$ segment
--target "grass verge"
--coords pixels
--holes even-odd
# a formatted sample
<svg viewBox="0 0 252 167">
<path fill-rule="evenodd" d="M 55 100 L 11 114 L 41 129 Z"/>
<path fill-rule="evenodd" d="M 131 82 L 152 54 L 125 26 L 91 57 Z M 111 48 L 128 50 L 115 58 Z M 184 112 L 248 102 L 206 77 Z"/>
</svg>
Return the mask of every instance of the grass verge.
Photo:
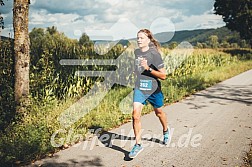
<svg viewBox="0 0 252 167">
<path fill-rule="evenodd" d="M 12 122 L 5 131 L 0 133 L 0 164 L 7 166 L 20 165 L 43 157 L 64 148 L 64 145 L 70 145 L 85 139 L 89 127 L 96 126 L 101 127 L 106 130 L 116 127 L 130 120 L 131 116 L 130 110 L 121 112 L 120 103 L 133 89 L 118 86 L 111 90 L 97 107 L 75 123 L 74 125 L 67 129 L 62 129 L 57 119 L 61 113 L 75 102 L 77 98 L 68 99 L 64 101 L 53 100 L 37 101 L 36 100 L 32 101 L 31 107 L 26 110 L 25 116 L 16 121 Z M 248 70 L 252 69 L 252 60 L 243 61 L 235 60 L 230 61 L 233 57 L 227 55 L 214 57 L 215 53 L 214 51 L 209 57 L 213 56 L 213 63 L 205 57 L 201 60 L 208 63 L 208 67 L 202 66 L 196 68 L 195 72 L 189 73 L 194 69 L 193 66 L 187 66 L 182 70 L 178 70 L 181 74 L 173 75 L 169 75 L 167 79 L 162 82 L 162 87 L 165 98 L 165 103 L 168 104 L 176 102 L 200 90 L 202 90 L 219 82 L 225 80 Z M 151 113 L 152 109 L 150 105 L 144 107 L 143 114 Z M 51 138 L 55 132 L 59 132 L 55 136 L 56 147 L 52 147 Z M 217 66 L 213 66 L 217 60 Z M 220 65 L 224 61 L 226 62 L 222 65 Z M 181 73 L 186 73 L 182 76 Z M 204 52 L 199 54 L 205 54 Z"/>
</svg>

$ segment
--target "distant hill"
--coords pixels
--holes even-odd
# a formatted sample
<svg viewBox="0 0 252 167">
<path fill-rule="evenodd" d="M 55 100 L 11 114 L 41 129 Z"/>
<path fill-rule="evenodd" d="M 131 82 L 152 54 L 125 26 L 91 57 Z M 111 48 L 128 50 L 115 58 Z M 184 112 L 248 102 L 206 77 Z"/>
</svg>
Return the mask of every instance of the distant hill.
<svg viewBox="0 0 252 167">
<path fill-rule="evenodd" d="M 241 38 L 239 37 L 239 33 L 230 30 L 225 27 L 220 27 L 222 28 L 212 29 L 204 29 L 188 30 L 176 31 L 175 34 L 170 32 L 164 32 L 156 34 L 155 33 L 155 38 L 160 39 L 161 43 L 163 46 L 168 45 L 173 42 L 175 42 L 179 43 L 183 41 L 187 41 L 191 43 L 194 47 L 197 43 L 197 42 L 202 43 L 207 43 L 209 40 L 210 35 L 214 35 L 218 36 L 218 41 L 219 43 L 223 43 L 225 41 L 231 43 L 239 43 L 241 42 Z M 135 42 L 136 38 L 131 38 L 133 39 L 123 40 L 117 41 L 117 42 L 122 44 L 123 45 L 128 45 L 128 41 L 134 40 Z M 9 39 L 8 37 L 1 36 L 1 40 L 4 40 Z M 108 41 L 97 40 L 93 42 L 110 42 L 112 41 Z M 170 39 L 169 41 L 165 42 L 162 43 L 163 40 L 164 42 L 166 38 Z"/>
<path fill-rule="evenodd" d="M 176 31 L 175 34 L 167 32 L 165 33 L 166 32 L 155 34 L 155 38 L 159 39 L 172 37 L 171 40 L 168 41 L 164 43 L 161 44 L 164 44 L 174 42 L 175 42 L 179 43 L 183 41 L 188 41 L 193 38 L 200 35 L 207 33 L 210 31 L 212 31 L 215 29 L 199 29 L 195 30 L 188 30 Z M 170 35 L 174 35 L 173 37 Z"/>
<path fill-rule="evenodd" d="M 226 41 L 230 43 L 239 43 L 241 40 L 238 33 L 230 30 L 225 27 L 220 27 L 222 28 L 212 29 L 206 29 L 190 30 L 176 31 L 173 37 L 170 41 L 163 43 L 162 44 L 162 45 L 166 45 L 170 43 L 175 42 L 179 43 L 183 41 L 187 41 L 191 43 L 192 45 L 196 45 L 197 43 L 198 42 L 203 43 L 209 41 L 209 37 L 212 35 L 217 35 L 220 43 L 224 41 Z M 161 37 L 166 35 L 167 36 L 169 34 L 165 33 L 158 33 L 160 34 L 155 34 L 155 37 Z"/>
<path fill-rule="evenodd" d="M 208 41 L 210 36 L 213 35 L 214 35 L 218 36 L 219 42 L 219 43 L 223 43 L 225 41 L 231 43 L 239 43 L 242 39 L 240 37 L 238 32 L 229 30 L 229 29 L 225 27 L 220 27 L 222 28 L 219 28 L 207 31 L 202 34 L 200 34 L 196 36 L 189 39 L 188 40 L 190 43 L 195 44 L 198 42 L 202 42 L 201 43 Z"/>
</svg>

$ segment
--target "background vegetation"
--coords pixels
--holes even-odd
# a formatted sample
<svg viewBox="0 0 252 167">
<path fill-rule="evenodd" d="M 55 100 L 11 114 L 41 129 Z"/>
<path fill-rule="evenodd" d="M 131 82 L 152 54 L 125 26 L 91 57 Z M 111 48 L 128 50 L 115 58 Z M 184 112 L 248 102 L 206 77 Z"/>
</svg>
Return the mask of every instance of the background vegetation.
<svg viewBox="0 0 252 167">
<path fill-rule="evenodd" d="M 247 48 L 251 47 L 248 40 L 241 39 L 239 33 L 236 31 L 232 31 L 225 27 L 220 27 L 222 28 L 212 29 L 203 29 L 193 30 L 189 31 L 189 30 L 180 31 L 176 32 L 172 39 L 168 42 L 163 44 L 163 46 L 171 49 L 175 48 L 178 44 L 179 43 L 183 41 L 187 41 L 191 43 L 193 45 L 198 48 Z M 162 36 L 162 32 L 161 34 L 157 34 L 161 36 Z"/>
<path fill-rule="evenodd" d="M 80 134 L 84 137 L 90 127 L 95 126 L 102 127 L 105 131 L 128 121 L 132 118 L 130 113 L 122 113 L 119 108 L 119 103 L 133 89 L 117 85 L 115 85 L 111 91 L 105 97 L 100 105 L 91 112 L 86 115 L 63 133 L 59 133 L 56 137 L 56 141 L 60 142 L 60 138 L 66 139 L 56 147 L 52 147 L 50 140 L 52 135 L 61 128 L 57 118 L 61 113 L 89 91 L 93 84 L 102 80 L 102 78 L 96 77 L 78 77 L 74 75 L 76 70 L 99 70 L 103 71 L 116 69 L 116 67 L 106 66 L 63 66 L 58 63 L 62 59 L 115 59 L 125 50 L 124 45 L 128 45 L 125 41 L 115 46 L 106 54 L 101 56 L 95 53 L 93 43 L 85 33 L 79 40 L 68 39 L 64 34 L 57 31 L 56 27 L 50 27 L 46 29 L 36 28 L 31 31 L 30 36 L 31 45 L 30 90 L 30 102 L 29 106 L 25 112 L 18 114 L 15 111 L 14 93 L 14 72 L 13 41 L 10 39 L 1 40 L 0 57 L 0 123 L 0 164 L 5 166 L 18 165 L 37 159 L 63 148 L 65 144 L 71 145 L 83 138 L 75 136 Z M 224 29 L 217 29 L 215 34 L 213 30 L 201 32 L 197 36 L 193 31 L 193 38 L 184 38 L 193 43 L 197 49 L 174 70 L 169 75 L 166 80 L 162 81 L 166 105 L 175 102 L 186 96 L 252 68 L 252 50 L 244 47 L 249 45 L 245 42 L 242 46 L 242 40 Z M 177 45 L 164 44 L 162 49 L 164 61 L 171 56 L 172 49 Z M 174 61 L 166 61 L 167 68 L 174 66 Z M 147 106 L 142 114 L 145 114 L 151 111 L 151 107 Z M 129 50 L 126 54 L 133 56 L 133 51 Z M 223 47 L 224 39 L 229 45 Z M 70 130 L 72 134 L 68 140 L 67 137 Z M 225 31 L 228 35 L 220 37 Z M 231 42 L 238 44 L 234 46 Z M 200 47 L 200 43 L 205 47 Z"/>
</svg>

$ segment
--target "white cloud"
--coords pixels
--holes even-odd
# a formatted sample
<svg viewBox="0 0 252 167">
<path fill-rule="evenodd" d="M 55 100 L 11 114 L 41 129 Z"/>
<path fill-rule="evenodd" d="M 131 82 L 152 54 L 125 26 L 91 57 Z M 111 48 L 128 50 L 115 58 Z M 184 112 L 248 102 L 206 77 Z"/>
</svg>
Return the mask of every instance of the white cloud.
<svg viewBox="0 0 252 167">
<path fill-rule="evenodd" d="M 201 0 L 179 0 L 181 1 L 173 0 L 168 1 L 158 0 L 128 0 L 124 1 L 118 0 L 75 0 L 71 1 L 65 0 L 46 0 L 40 1 L 36 0 L 32 0 L 30 5 L 29 24 L 30 30 L 35 27 L 42 28 L 52 26 L 56 26 L 58 30 L 65 33 L 69 38 L 79 38 L 80 32 L 84 32 L 89 29 L 98 30 L 110 29 L 119 19 L 127 19 L 138 28 L 150 28 L 151 24 L 159 17 L 170 19 L 174 23 L 176 30 L 196 29 L 203 28 L 216 28 L 224 25 L 221 17 L 216 15 L 212 14 L 212 10 L 214 1 L 210 0 L 205 1 Z M 11 2 L 6 6 L 5 13 L 5 19 L 6 27 L 12 27 L 12 4 Z M 118 27 L 118 32 L 128 32 L 129 26 L 124 26 L 119 29 Z M 3 35 L 9 32 L 10 28 L 2 32 Z M 164 29 L 167 29 L 167 25 L 165 22 L 164 25 Z M 158 29 L 162 29 L 160 24 Z M 125 37 L 130 34 L 124 34 Z"/>
<path fill-rule="evenodd" d="M 224 26 L 225 24 L 222 20 L 221 16 L 212 14 L 211 13 L 210 11 L 206 11 L 204 14 L 200 15 L 185 16 L 183 17 L 183 21 L 178 23 L 179 24 L 175 24 L 177 30 L 185 30 L 185 24 L 187 30 L 200 29 L 215 28 Z"/>
</svg>

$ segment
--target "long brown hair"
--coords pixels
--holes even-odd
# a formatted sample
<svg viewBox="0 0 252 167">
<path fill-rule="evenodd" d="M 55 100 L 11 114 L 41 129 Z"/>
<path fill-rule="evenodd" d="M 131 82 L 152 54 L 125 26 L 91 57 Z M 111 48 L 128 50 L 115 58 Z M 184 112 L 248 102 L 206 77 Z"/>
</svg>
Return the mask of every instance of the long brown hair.
<svg viewBox="0 0 252 167">
<path fill-rule="evenodd" d="M 158 51 L 160 52 L 160 43 L 155 39 L 153 34 L 152 34 L 150 30 L 146 29 L 142 29 L 138 31 L 138 33 L 143 32 L 150 40 L 155 46 Z"/>
</svg>

